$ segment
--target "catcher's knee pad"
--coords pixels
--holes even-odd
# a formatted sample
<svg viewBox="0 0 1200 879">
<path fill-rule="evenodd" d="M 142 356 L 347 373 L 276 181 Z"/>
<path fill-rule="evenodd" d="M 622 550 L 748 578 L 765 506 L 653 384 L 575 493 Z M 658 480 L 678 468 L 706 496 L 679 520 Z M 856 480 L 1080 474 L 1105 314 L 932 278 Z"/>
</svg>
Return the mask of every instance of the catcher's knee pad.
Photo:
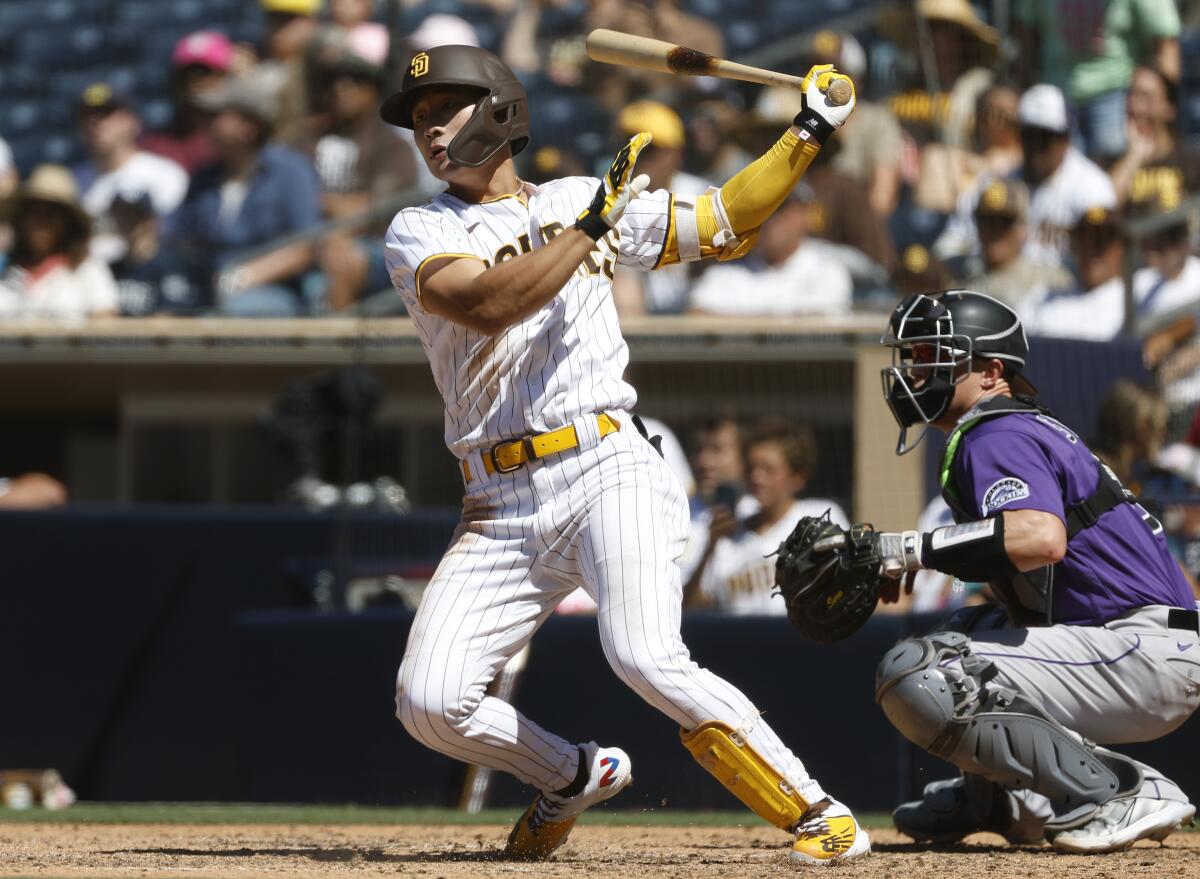
<svg viewBox="0 0 1200 879">
<path fill-rule="evenodd" d="M 877 671 L 876 697 L 888 718 L 907 739 L 965 771 L 1007 787 L 1028 789 L 1048 797 L 1056 814 L 1048 829 L 1061 829 L 1085 822 L 1100 803 L 1137 791 L 1142 782 L 1141 771 L 1135 762 L 1095 745 L 1059 724 L 1022 694 L 993 682 L 997 672 L 991 661 L 972 653 L 968 636 L 949 631 L 900 642 L 886 654 Z"/>
<path fill-rule="evenodd" d="M 681 730 L 680 734 L 683 745 L 701 765 L 752 811 L 771 824 L 789 831 L 800 821 L 811 805 L 803 797 L 792 782 L 766 761 L 746 740 L 746 734 L 718 721 L 703 724 L 692 731 Z"/>
</svg>

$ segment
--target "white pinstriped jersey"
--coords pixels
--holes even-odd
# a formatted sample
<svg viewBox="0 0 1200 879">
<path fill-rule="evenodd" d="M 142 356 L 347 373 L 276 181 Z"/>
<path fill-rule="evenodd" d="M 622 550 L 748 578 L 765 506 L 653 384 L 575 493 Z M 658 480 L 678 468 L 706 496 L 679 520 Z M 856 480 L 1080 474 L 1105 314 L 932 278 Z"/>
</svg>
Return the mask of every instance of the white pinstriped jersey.
<svg viewBox="0 0 1200 879">
<path fill-rule="evenodd" d="M 573 176 L 536 186 L 525 184 L 526 203 L 513 195 L 475 205 L 443 192 L 425 205 L 403 209 L 394 219 L 384 241 L 389 274 L 413 318 L 446 407 L 445 438 L 449 449 L 460 458 L 504 440 L 563 427 L 581 414 L 633 409 L 637 394 L 622 377 L 629 358 L 610 291 L 614 261 L 649 271 L 658 263 L 667 231 L 670 193 L 662 189 L 631 201 L 616 229 L 602 240 L 555 298 L 537 312 L 492 338 L 424 310 L 418 298 L 415 279 L 423 262 L 443 254 L 476 256 L 489 266 L 537 248 L 571 225 L 593 199 L 599 179 Z"/>
</svg>

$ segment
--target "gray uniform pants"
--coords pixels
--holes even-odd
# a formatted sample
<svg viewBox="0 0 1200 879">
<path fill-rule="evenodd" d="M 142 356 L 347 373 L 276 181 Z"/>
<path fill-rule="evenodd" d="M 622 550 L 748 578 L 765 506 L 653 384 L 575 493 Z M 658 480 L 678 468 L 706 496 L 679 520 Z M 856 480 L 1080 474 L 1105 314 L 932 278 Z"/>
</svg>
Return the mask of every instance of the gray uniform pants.
<svg viewBox="0 0 1200 879">
<path fill-rule="evenodd" d="M 972 652 L 992 660 L 998 672 L 997 682 L 1018 691 L 1040 705 L 1056 722 L 1101 745 L 1148 741 L 1164 736 L 1179 727 L 1200 705 L 1200 638 L 1195 631 L 1167 628 L 1168 606 L 1150 606 L 1131 611 L 1102 626 L 1057 625 L 1033 628 L 989 627 L 990 615 L 969 630 Z M 1145 781 L 1141 795 L 1187 802 L 1187 798 L 1177 786 L 1151 767 L 1142 765 Z M 1021 821 L 1043 822 L 1051 817 L 1048 801 L 1037 793 L 1015 791 Z"/>
</svg>

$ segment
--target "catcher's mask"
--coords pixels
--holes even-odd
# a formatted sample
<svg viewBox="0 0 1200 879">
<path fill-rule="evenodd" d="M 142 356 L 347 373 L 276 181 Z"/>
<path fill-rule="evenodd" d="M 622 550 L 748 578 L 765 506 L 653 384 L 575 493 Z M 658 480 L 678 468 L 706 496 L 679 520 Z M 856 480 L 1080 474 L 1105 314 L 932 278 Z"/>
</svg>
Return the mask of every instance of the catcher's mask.
<svg viewBox="0 0 1200 879">
<path fill-rule="evenodd" d="M 511 145 L 512 154 L 516 155 L 528 144 L 530 131 L 528 102 L 525 89 L 510 68 L 494 54 L 478 47 L 462 45 L 444 45 L 417 53 L 410 62 L 399 91 L 388 98 L 380 107 L 380 116 L 386 123 L 413 130 L 412 109 L 420 92 L 432 86 L 457 86 L 473 88 L 479 94 L 474 113 L 447 146 L 447 156 L 453 164 L 471 167 L 482 166 L 507 144 Z"/>
<path fill-rule="evenodd" d="M 895 452 L 903 454 L 918 446 L 930 423 L 944 415 L 953 398 L 955 386 L 969 374 L 972 357 L 997 358 L 1006 363 L 1008 381 L 1016 391 L 1033 394 L 1037 391 L 1018 371 L 1024 367 L 1028 345 L 1022 325 L 1014 311 L 991 297 L 970 290 L 953 290 L 927 294 L 915 294 L 904 299 L 893 312 L 881 343 L 893 350 L 892 366 L 882 369 L 884 398 L 901 428 Z M 910 446 L 906 430 L 919 423 L 925 428 Z"/>
</svg>

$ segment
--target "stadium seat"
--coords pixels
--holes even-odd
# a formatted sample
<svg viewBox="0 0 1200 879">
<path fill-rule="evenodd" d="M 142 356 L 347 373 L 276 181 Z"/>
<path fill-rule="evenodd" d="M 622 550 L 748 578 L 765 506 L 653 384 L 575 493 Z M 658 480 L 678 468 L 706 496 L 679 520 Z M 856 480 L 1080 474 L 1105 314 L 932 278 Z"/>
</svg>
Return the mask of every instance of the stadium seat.
<svg viewBox="0 0 1200 879">
<path fill-rule="evenodd" d="M 744 18 L 729 22 L 725 30 L 729 55 L 734 56 L 752 50 L 768 41 L 769 35 L 759 20 L 748 18 Z"/>
<path fill-rule="evenodd" d="M 211 19 L 202 0 L 127 0 L 117 5 L 117 22 L 137 25 L 146 28 L 152 28 L 167 24 L 190 30 L 206 27 Z"/>
<path fill-rule="evenodd" d="M 112 17 L 113 9 L 112 0 L 47 0 L 42 6 L 45 21 L 69 24 L 88 24 L 101 25 L 109 23 Z"/>
<path fill-rule="evenodd" d="M 0 3 L 0 32 L 12 35 L 18 34 L 25 29 L 44 23 L 46 19 L 44 5 L 40 2 L 21 2 L 21 0 L 9 0 Z"/>
<path fill-rule="evenodd" d="M 18 61 L 47 70 L 45 71 L 93 66 L 109 59 L 109 47 L 103 28 L 91 25 L 64 28 L 51 25 L 30 30 L 22 36 L 15 48 Z"/>
</svg>

